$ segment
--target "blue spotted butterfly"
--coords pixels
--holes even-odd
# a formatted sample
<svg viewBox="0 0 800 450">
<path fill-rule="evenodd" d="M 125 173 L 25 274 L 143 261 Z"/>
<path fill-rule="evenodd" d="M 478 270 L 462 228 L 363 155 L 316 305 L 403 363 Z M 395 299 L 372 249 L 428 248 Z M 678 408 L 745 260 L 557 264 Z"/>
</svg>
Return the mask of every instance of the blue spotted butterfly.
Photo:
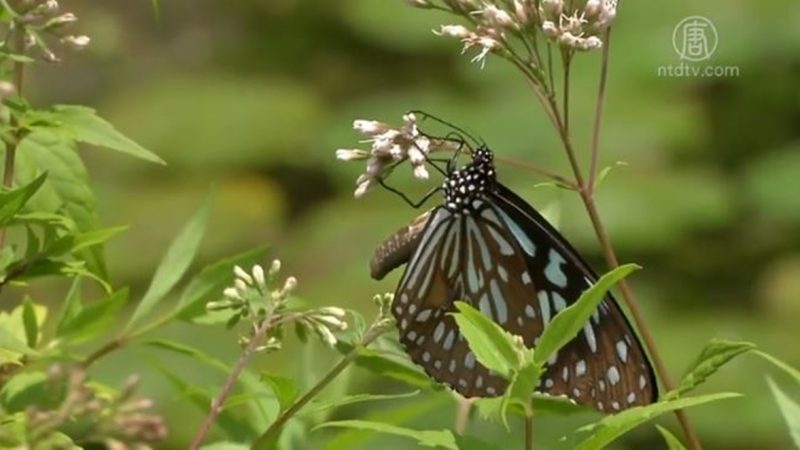
<svg viewBox="0 0 800 450">
<path fill-rule="evenodd" d="M 449 386 L 465 397 L 490 397 L 502 395 L 508 383 L 477 362 L 451 315 L 456 300 L 466 301 L 511 333 L 521 336 L 528 347 L 535 347 L 544 328 L 554 315 L 576 301 L 584 290 L 596 281 L 597 276 L 566 239 L 531 206 L 497 180 L 492 152 L 484 145 L 472 153 L 472 162 L 460 170 L 448 169 L 443 185 L 444 203 L 425 213 L 381 244 L 371 262 L 372 277 L 379 280 L 399 265 L 407 264 L 396 291 L 392 308 L 399 330 L 401 342 L 409 356 L 434 379 Z M 634 331 L 612 296 L 608 294 L 577 336 L 550 359 L 538 390 L 553 395 L 566 395 L 577 403 L 608 413 L 656 401 L 657 387 L 654 372 Z"/>
</svg>

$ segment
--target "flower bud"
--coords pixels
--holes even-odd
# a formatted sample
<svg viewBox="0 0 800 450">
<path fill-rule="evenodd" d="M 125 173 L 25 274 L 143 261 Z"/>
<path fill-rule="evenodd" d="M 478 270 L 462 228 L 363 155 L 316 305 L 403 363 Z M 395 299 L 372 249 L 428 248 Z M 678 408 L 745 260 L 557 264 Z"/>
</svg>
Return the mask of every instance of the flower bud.
<svg viewBox="0 0 800 450">
<path fill-rule="evenodd" d="M 234 273 L 238 279 L 244 282 L 249 285 L 253 283 L 253 279 L 252 278 L 243 268 L 238 265 L 234 265 Z"/>
<path fill-rule="evenodd" d="M 439 36 L 443 36 L 452 37 L 456 38 L 461 39 L 467 38 L 473 34 L 470 30 L 465 27 L 461 25 L 441 25 L 439 30 L 433 30 L 433 33 Z"/>
<path fill-rule="evenodd" d="M 61 39 L 61 42 L 68 45 L 76 50 L 82 50 L 86 48 L 90 43 L 91 39 L 87 36 L 83 35 L 79 36 L 66 36 Z"/>
<path fill-rule="evenodd" d="M 266 282 L 264 270 L 262 266 L 257 264 L 252 267 L 252 273 L 254 280 L 259 288 L 263 290 L 266 288 Z"/>
</svg>

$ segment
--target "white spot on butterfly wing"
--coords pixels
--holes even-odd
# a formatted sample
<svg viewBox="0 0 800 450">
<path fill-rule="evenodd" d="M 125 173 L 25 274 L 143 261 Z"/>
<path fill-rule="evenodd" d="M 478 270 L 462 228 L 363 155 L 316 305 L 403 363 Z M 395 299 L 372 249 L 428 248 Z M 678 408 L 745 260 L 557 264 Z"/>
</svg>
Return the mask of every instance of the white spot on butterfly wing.
<svg viewBox="0 0 800 450">
<path fill-rule="evenodd" d="M 444 322 L 439 322 L 436 327 L 433 334 L 433 339 L 435 343 L 438 343 L 441 339 L 443 335 L 445 330 L 445 326 Z"/>
<path fill-rule="evenodd" d="M 577 377 L 579 377 L 585 374 L 587 369 L 586 362 L 585 360 L 581 359 L 576 364 L 575 369 L 575 373 Z"/>
<path fill-rule="evenodd" d="M 616 348 L 617 354 L 623 363 L 627 362 L 627 358 L 628 350 L 627 344 L 622 340 L 620 340 L 616 342 Z"/>
<path fill-rule="evenodd" d="M 508 317 L 508 312 L 505 298 L 500 289 L 498 284 L 493 278 L 490 283 L 490 289 L 492 296 L 492 298 L 497 314 L 496 320 L 501 324 L 506 324 Z"/>
<path fill-rule="evenodd" d="M 548 255 L 548 263 L 545 269 L 545 277 L 554 285 L 561 288 L 565 288 L 567 285 L 567 278 L 561 267 L 566 261 L 560 253 L 553 249 L 551 249 Z"/>
<path fill-rule="evenodd" d="M 616 385 L 620 380 L 620 374 L 616 366 L 612 365 L 608 368 L 606 376 L 609 382 L 612 386 Z"/>
</svg>

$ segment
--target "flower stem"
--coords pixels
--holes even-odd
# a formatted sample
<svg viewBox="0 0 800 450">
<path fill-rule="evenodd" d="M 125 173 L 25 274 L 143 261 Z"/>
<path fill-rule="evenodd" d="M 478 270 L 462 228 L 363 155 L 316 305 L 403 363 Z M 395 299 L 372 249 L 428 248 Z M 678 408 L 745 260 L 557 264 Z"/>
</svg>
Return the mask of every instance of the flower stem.
<svg viewBox="0 0 800 450">
<path fill-rule="evenodd" d="M 254 334 L 231 372 L 225 381 L 222 388 L 212 403 L 211 407 L 191 443 L 190 450 L 196 450 L 199 448 L 220 412 L 225 401 L 229 396 L 239 377 L 252 357 L 255 353 L 256 349 L 274 324 L 271 312 L 271 310 L 256 329 Z"/>
<path fill-rule="evenodd" d="M 3 173 L 3 186 L 9 188 L 13 185 L 15 169 L 16 152 L 19 142 L 22 137 L 22 131 L 18 128 L 19 124 L 15 114 L 10 114 L 10 124 L 13 130 L 12 135 L 12 141 L 6 143 L 6 148 Z M 26 30 L 24 25 L 19 21 L 15 20 L 13 34 L 13 52 L 21 56 L 25 51 L 25 44 Z M 21 96 L 22 94 L 25 71 L 25 63 L 19 60 L 15 60 L 12 68 L 14 89 L 17 95 Z M 0 248 L 4 247 L 6 235 L 6 228 L 0 229 Z"/>
<path fill-rule="evenodd" d="M 378 337 L 386 330 L 372 326 L 364 335 L 361 341 L 334 366 L 307 392 L 279 415 L 276 419 L 256 440 L 250 448 L 254 450 L 265 448 L 271 442 L 278 437 L 283 425 L 326 387 L 358 356 L 360 349 L 367 346 Z"/>
<path fill-rule="evenodd" d="M 533 441 L 533 415 L 532 411 L 526 411 L 525 420 L 524 418 L 525 428 L 525 450 L 533 450 L 534 446 Z"/>
<path fill-rule="evenodd" d="M 608 234 L 598 212 L 594 196 L 593 185 L 586 183 L 582 172 L 577 162 L 576 153 L 572 144 L 569 132 L 567 111 L 569 82 L 569 60 L 565 59 L 564 95 L 565 103 L 564 115 L 555 114 L 558 131 L 572 168 L 575 179 L 579 187 L 578 191 L 603 251 L 608 266 L 613 270 L 619 266 L 619 262 Z M 643 317 L 639 304 L 626 280 L 621 280 L 619 284 L 620 290 L 642 338 L 664 388 L 668 391 L 674 389 L 674 384 L 658 351 L 653 336 Z M 603 56 L 603 61 L 601 67 L 601 76 L 598 100 L 594 122 L 595 126 L 592 148 L 592 159 L 596 167 L 598 148 L 599 130 L 602 119 L 604 96 L 609 53 L 606 44 Z M 699 440 L 684 411 L 676 409 L 675 413 L 692 450 L 702 450 Z M 551 98 L 549 108 L 558 112 L 558 106 Z"/>
</svg>

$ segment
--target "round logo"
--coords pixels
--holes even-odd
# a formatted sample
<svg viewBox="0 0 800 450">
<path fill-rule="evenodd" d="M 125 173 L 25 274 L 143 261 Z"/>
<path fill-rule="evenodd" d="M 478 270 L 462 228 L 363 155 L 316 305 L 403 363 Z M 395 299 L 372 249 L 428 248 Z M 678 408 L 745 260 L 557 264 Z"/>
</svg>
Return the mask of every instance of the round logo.
<svg viewBox="0 0 800 450">
<path fill-rule="evenodd" d="M 708 18 L 701 16 L 690 16 L 680 21 L 674 28 L 672 39 L 674 49 L 681 59 L 693 62 L 703 61 L 709 59 L 716 50 L 718 42 L 718 34 L 713 24 Z"/>
</svg>

